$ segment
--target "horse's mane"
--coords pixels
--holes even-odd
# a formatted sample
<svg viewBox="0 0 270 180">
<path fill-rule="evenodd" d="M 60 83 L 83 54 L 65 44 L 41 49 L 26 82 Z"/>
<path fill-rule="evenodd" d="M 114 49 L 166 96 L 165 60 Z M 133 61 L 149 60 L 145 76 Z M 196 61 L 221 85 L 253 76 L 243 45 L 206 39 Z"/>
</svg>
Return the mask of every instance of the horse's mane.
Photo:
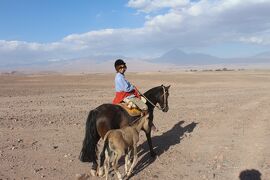
<svg viewBox="0 0 270 180">
<path fill-rule="evenodd" d="M 162 86 L 163 85 L 155 87 L 154 87 L 145 92 L 144 95 L 147 97 L 149 97 L 150 94 L 154 94 L 152 93 L 155 92 L 159 90 Z"/>
</svg>

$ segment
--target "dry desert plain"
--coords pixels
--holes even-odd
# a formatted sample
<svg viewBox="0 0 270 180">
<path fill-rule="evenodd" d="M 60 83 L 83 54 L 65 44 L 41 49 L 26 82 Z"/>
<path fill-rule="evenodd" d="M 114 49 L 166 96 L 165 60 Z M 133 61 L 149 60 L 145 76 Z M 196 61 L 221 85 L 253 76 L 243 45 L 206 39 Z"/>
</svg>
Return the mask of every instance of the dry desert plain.
<svg viewBox="0 0 270 180">
<path fill-rule="evenodd" d="M 134 172 L 134 176 L 130 179 L 174 179 L 197 180 L 206 179 L 229 180 L 238 180 L 241 172 L 247 171 L 263 180 L 270 179 L 270 71 L 245 70 L 245 71 L 179 72 L 126 73 L 127 78 L 139 87 L 142 92 L 159 85 L 171 85 L 169 100 L 169 110 L 166 114 L 156 109 L 154 113 L 154 122 L 160 131 L 152 133 L 153 145 L 159 157 L 155 159 L 150 159 L 146 138 L 142 131 L 140 135 L 139 160 Z M 85 122 L 89 111 L 101 104 L 111 102 L 114 95 L 113 83 L 115 74 L 92 74 L 70 75 L 50 74 L 52 75 L 0 75 L 0 179 L 76 179 L 76 174 L 89 174 L 90 166 L 86 163 L 81 163 L 78 158 L 80 152 L 85 131 Z M 97 177 L 89 177 L 89 179 L 102 179 Z M 123 172 L 123 166 L 119 169 Z"/>
</svg>

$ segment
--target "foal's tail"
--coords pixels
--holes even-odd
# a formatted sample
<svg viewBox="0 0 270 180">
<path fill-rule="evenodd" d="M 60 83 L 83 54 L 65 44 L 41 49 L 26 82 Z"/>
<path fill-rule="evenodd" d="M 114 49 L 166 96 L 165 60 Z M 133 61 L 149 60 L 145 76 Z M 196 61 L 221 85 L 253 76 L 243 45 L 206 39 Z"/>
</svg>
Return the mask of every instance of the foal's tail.
<svg viewBox="0 0 270 180">
<path fill-rule="evenodd" d="M 79 157 L 80 161 L 85 162 L 95 162 L 96 160 L 96 146 L 99 136 L 97 132 L 96 121 L 97 111 L 95 110 L 91 110 L 89 113 L 86 123 L 85 133 L 85 137 L 83 142 L 83 146 Z"/>
</svg>

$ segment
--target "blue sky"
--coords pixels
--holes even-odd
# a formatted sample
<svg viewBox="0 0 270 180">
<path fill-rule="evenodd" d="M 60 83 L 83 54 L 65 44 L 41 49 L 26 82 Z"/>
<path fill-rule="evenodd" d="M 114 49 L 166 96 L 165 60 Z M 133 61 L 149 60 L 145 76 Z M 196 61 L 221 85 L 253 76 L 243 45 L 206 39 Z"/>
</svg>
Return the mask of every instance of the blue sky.
<svg viewBox="0 0 270 180">
<path fill-rule="evenodd" d="M 270 50 L 270 0 L 171 0 L 79 0 L 75 1 L 67 0 L 0 0 L 0 62 L 20 63 L 34 61 L 45 61 L 53 59 L 65 59 L 85 57 L 92 55 L 123 55 L 129 57 L 149 58 L 157 57 L 170 50 L 177 48 L 189 52 L 200 52 L 222 57 L 244 57 Z"/>
<path fill-rule="evenodd" d="M 143 26 L 144 20 L 144 16 L 141 14 L 134 15 L 136 10 L 126 7 L 127 1 L 119 0 L 107 1 L 109 0 L 79 0 L 77 1 L 71 0 L 6 0 L 0 0 L 0 23 L 2 26 L 0 29 L 0 39 L 9 40 L 13 40 L 41 42 L 48 42 L 57 41 L 70 34 L 77 33 L 84 33 L 93 30 L 97 30 L 107 28 L 119 28 L 124 27 L 131 28 Z"/>
</svg>

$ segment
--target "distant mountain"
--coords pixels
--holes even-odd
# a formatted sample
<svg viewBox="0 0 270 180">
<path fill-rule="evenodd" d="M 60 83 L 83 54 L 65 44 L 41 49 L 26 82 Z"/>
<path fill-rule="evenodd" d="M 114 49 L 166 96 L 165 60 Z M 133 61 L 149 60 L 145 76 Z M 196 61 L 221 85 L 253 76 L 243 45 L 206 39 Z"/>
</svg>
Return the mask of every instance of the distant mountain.
<svg viewBox="0 0 270 180">
<path fill-rule="evenodd" d="M 270 51 L 265 51 L 267 52 L 263 52 L 258 54 L 253 57 L 256 58 L 261 58 L 265 59 L 267 59 L 265 58 L 270 59 Z"/>
<path fill-rule="evenodd" d="M 7 70 L 11 71 L 16 70 L 21 70 L 28 69 L 26 70 L 32 69 L 30 70 L 44 71 L 48 71 L 52 70 L 54 71 L 61 70 L 66 68 L 71 69 L 87 69 L 84 67 L 89 67 L 94 68 L 94 66 L 103 63 L 114 60 L 117 58 L 126 58 L 122 56 L 102 55 L 97 56 L 91 55 L 88 56 L 75 58 L 57 59 L 59 58 L 50 58 L 39 60 L 31 60 L 9 61 L 4 61 L 0 63 L 0 70 Z"/>
<path fill-rule="evenodd" d="M 270 63 L 270 51 L 268 52 L 261 53 L 257 55 L 252 57 L 242 58 L 221 58 L 202 53 L 187 53 L 181 50 L 177 49 L 173 49 L 165 53 L 161 56 L 157 58 L 151 60 L 152 62 L 161 63 L 168 63 L 178 65 L 201 65 L 222 64 L 233 64 L 246 63 L 250 64 L 263 63 Z"/>
<path fill-rule="evenodd" d="M 158 58 L 153 59 L 153 61 L 163 63 L 170 63 L 180 65 L 190 65 L 197 64 L 195 65 L 204 64 L 216 64 L 224 62 L 224 59 L 213 56 L 207 54 L 199 53 L 187 53 L 181 50 L 177 49 L 174 49 L 167 52 Z"/>
</svg>

